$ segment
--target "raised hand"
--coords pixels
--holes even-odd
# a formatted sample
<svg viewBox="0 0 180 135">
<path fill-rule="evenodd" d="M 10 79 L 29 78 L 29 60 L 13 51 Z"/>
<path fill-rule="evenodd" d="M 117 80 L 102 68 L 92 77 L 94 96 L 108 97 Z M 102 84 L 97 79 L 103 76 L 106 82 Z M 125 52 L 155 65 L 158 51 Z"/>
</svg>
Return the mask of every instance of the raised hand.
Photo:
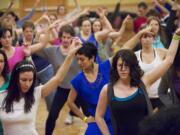
<svg viewBox="0 0 180 135">
<path fill-rule="evenodd" d="M 98 14 L 100 18 L 104 16 L 105 16 L 105 10 L 102 8 L 98 8 L 96 12 Z"/>
<path fill-rule="evenodd" d="M 89 7 L 87 7 L 85 8 L 81 11 L 82 16 L 83 15 L 88 15 L 89 13 L 90 8 Z"/>
<path fill-rule="evenodd" d="M 123 24 L 127 25 L 128 23 L 132 21 L 132 17 L 129 15 L 128 14 L 124 20 L 123 19 Z"/>
<path fill-rule="evenodd" d="M 146 34 L 150 34 L 154 35 L 153 30 L 152 32 L 152 27 L 151 26 L 147 26 L 147 27 L 139 31 L 139 32 L 141 35 Z"/>
<path fill-rule="evenodd" d="M 82 43 L 80 39 L 77 37 L 75 37 L 72 41 L 71 45 L 70 46 L 70 50 L 68 54 L 73 54 L 73 55 L 78 51 L 76 50 L 80 50 L 78 49 L 82 47 Z"/>
<path fill-rule="evenodd" d="M 46 11 L 44 14 L 43 12 L 42 18 L 48 21 L 49 22 L 50 22 L 50 18 L 48 16 Z"/>
<path fill-rule="evenodd" d="M 35 7 L 39 4 L 41 0 L 36 0 L 35 5 L 34 3 L 34 7 Z"/>
<path fill-rule="evenodd" d="M 10 4 L 11 8 L 15 3 L 15 0 L 11 0 Z"/>
<path fill-rule="evenodd" d="M 152 2 L 155 6 L 160 4 L 159 3 L 157 0 L 156 0 L 152 0 Z"/>
</svg>

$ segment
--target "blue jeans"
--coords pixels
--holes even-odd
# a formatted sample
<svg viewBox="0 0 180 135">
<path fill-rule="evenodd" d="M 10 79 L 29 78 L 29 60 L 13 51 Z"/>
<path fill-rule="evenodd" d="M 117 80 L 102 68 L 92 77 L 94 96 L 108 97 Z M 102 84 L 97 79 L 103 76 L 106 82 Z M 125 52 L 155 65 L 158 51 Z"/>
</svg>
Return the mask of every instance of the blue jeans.
<svg viewBox="0 0 180 135">
<path fill-rule="evenodd" d="M 45 84 L 47 82 L 53 77 L 54 73 L 52 65 L 51 64 L 49 65 L 45 68 L 44 69 L 37 73 L 37 79 L 38 83 Z M 53 91 L 55 92 L 50 93 L 45 99 L 48 112 L 49 111 L 51 107 L 52 103 L 56 90 Z"/>
</svg>

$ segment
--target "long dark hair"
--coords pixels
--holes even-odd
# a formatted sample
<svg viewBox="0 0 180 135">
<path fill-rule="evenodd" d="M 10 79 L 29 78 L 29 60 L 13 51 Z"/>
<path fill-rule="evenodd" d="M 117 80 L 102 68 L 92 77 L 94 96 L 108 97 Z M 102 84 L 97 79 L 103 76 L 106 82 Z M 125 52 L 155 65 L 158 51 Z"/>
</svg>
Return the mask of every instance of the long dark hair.
<svg viewBox="0 0 180 135">
<path fill-rule="evenodd" d="M 9 30 L 11 37 L 12 35 L 12 30 L 8 28 L 4 27 L 0 27 L 0 38 L 4 38 L 4 37 L 7 31 L 8 32 Z M 2 45 L 0 41 L 0 48 L 2 48 Z"/>
<path fill-rule="evenodd" d="M 7 91 L 7 95 L 4 100 L 3 103 L 3 108 L 7 113 L 9 112 L 13 112 L 13 104 L 15 100 L 17 102 L 23 97 L 25 101 L 24 108 L 24 112 L 27 113 L 30 111 L 31 111 L 32 105 L 34 104 L 35 100 L 34 95 L 34 91 L 36 76 L 36 71 L 34 66 L 31 62 L 24 60 L 24 61 L 17 63 L 13 69 L 10 80 L 9 86 Z M 27 72 L 28 72 L 31 71 L 33 72 L 33 81 L 32 85 L 28 91 L 28 92 L 22 94 L 21 91 L 19 80 L 19 77 L 20 73 Z"/>
<path fill-rule="evenodd" d="M 117 63 L 120 57 L 122 59 L 123 63 L 125 63 L 130 69 L 130 79 L 131 77 L 130 85 L 133 86 L 138 87 L 140 85 L 141 77 L 142 77 L 144 72 L 142 71 L 140 67 L 137 59 L 136 56 L 133 51 L 127 49 L 123 49 L 119 51 L 118 51 L 114 57 L 113 59 L 111 68 L 110 73 L 110 83 L 113 85 L 117 82 L 120 77 L 117 70 Z"/>
<path fill-rule="evenodd" d="M 9 81 L 9 79 L 8 75 L 9 69 L 8 65 L 7 56 L 4 51 L 0 49 L 0 54 L 3 55 L 4 61 L 4 67 L 1 73 L 3 77 L 5 80 L 5 82 Z"/>
</svg>

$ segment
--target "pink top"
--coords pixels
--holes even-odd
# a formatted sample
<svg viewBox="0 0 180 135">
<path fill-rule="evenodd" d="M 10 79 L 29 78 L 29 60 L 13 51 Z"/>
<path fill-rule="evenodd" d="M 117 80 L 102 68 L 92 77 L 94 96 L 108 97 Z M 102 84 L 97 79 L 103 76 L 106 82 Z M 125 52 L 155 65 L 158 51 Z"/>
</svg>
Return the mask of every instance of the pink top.
<svg viewBox="0 0 180 135">
<path fill-rule="evenodd" d="M 148 23 L 147 22 L 147 18 L 145 17 L 137 17 L 134 21 L 134 31 L 137 33 L 139 30 L 142 24 Z"/>
<path fill-rule="evenodd" d="M 25 54 L 23 50 L 23 46 L 19 47 L 15 47 L 15 51 L 12 57 L 11 56 L 8 60 L 9 72 L 12 72 L 13 68 L 15 65 L 17 63 L 21 61 L 25 58 Z"/>
<path fill-rule="evenodd" d="M 50 42 L 52 45 L 59 46 L 61 44 L 61 40 L 58 38 L 56 39 L 55 39 Z"/>
</svg>

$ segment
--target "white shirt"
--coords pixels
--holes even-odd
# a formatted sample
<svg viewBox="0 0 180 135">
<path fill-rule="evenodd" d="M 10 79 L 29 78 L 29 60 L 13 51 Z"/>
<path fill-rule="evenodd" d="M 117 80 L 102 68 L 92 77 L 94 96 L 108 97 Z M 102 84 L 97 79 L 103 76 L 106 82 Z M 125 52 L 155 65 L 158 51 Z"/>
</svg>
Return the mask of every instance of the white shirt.
<svg viewBox="0 0 180 135">
<path fill-rule="evenodd" d="M 155 51 L 155 59 L 150 63 L 149 64 L 145 63 L 142 62 L 140 54 L 141 54 L 141 50 L 140 50 L 136 52 L 135 53 L 137 58 L 139 62 L 139 64 L 141 68 L 144 72 L 146 72 L 150 71 L 161 64 L 162 61 L 160 57 L 157 53 L 156 49 L 154 49 Z M 154 83 L 153 83 L 149 89 L 147 90 L 149 91 L 147 91 L 150 98 L 156 98 L 160 97 L 158 95 L 158 89 L 161 79 L 159 79 Z"/>
<path fill-rule="evenodd" d="M 18 102 L 14 102 L 13 107 L 14 111 L 9 113 L 6 113 L 4 110 L 3 111 L 1 106 L 0 111 L 0 118 L 2 122 L 3 125 L 4 135 L 38 135 L 37 131 L 36 130 L 35 123 L 37 111 L 39 103 L 41 96 L 41 92 L 42 86 L 39 86 L 34 89 L 34 94 L 35 100 L 34 104 L 33 104 L 30 112 L 26 113 L 24 111 L 24 105 L 25 103 L 24 98 L 20 99 L 20 101 Z M 7 93 L 8 92 L 2 92 L 4 93 L 0 93 L 0 105 L 2 105 L 3 99 L 6 97 Z"/>
</svg>

